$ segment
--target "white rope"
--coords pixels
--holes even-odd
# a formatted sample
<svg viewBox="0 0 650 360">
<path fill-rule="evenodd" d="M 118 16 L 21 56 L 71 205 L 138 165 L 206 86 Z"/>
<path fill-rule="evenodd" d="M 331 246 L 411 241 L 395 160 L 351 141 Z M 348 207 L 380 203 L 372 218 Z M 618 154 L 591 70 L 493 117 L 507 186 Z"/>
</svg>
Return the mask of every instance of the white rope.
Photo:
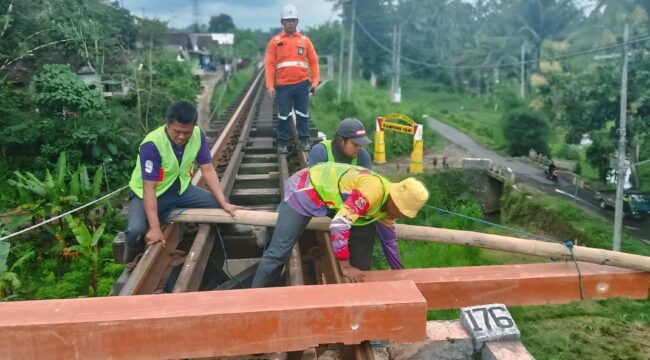
<svg viewBox="0 0 650 360">
<path fill-rule="evenodd" d="M 120 192 L 129 186 L 125 186 L 108 194 L 100 198 L 57 216 L 44 221 L 40 223 L 21 230 L 5 236 L 4 237 L 0 237 L 0 241 L 8 239 L 27 232 L 54 221 L 59 219 L 67 215 L 75 212 L 92 205 L 114 195 Z"/>
</svg>

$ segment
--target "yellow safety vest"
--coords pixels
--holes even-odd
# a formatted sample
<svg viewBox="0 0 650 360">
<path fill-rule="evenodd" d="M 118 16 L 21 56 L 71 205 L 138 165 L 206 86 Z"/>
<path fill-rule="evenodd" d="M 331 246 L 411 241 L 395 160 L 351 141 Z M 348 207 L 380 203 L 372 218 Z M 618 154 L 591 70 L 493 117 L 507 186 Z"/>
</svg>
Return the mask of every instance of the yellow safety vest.
<svg viewBox="0 0 650 360">
<path fill-rule="evenodd" d="M 358 220 L 353 223 L 354 226 L 362 226 L 380 220 L 388 214 L 381 211 L 389 196 L 389 186 L 390 182 L 382 176 L 376 173 L 362 167 L 352 165 L 333 162 L 328 162 L 315 165 L 309 169 L 310 181 L 312 186 L 316 191 L 323 202 L 331 209 L 340 209 L 343 203 L 340 191 L 339 184 L 342 177 L 349 171 L 367 171 L 370 175 L 378 177 L 381 181 L 384 193 L 381 202 L 377 204 L 373 204 L 366 214 L 362 215 Z"/>
<path fill-rule="evenodd" d="M 332 147 L 332 141 L 330 140 L 324 140 L 320 142 L 325 146 L 327 153 L 328 158 L 328 162 L 336 162 L 333 154 Z M 351 164 L 356 166 L 358 163 L 358 156 L 357 156 L 352 159 Z"/>
<path fill-rule="evenodd" d="M 146 135 L 140 145 L 151 142 L 156 146 L 161 158 L 161 178 L 156 187 L 156 197 L 158 197 L 170 188 L 177 178 L 180 180 L 180 186 L 179 195 L 183 193 L 188 188 L 191 181 L 193 166 L 201 145 L 201 135 L 199 127 L 195 126 L 191 137 L 185 146 L 181 163 L 179 164 L 170 140 L 166 134 L 164 125 Z M 143 181 L 142 177 L 140 156 L 138 155 L 135 166 L 130 179 L 129 186 L 136 195 L 141 198 L 143 197 Z"/>
</svg>

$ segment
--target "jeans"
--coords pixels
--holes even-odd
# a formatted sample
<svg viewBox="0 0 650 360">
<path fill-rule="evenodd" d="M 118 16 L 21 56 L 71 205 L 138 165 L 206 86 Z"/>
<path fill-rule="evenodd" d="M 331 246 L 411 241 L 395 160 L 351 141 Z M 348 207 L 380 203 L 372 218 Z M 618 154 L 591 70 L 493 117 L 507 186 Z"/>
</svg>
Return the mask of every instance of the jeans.
<svg viewBox="0 0 650 360">
<path fill-rule="evenodd" d="M 166 220 L 170 212 L 176 208 L 219 208 L 218 204 L 216 200 L 210 192 L 202 188 L 197 187 L 190 184 L 184 193 L 180 195 L 173 191 L 168 191 L 157 198 L 157 202 L 158 216 L 161 223 Z M 143 236 L 146 234 L 149 228 L 148 220 L 145 213 L 143 200 L 129 190 L 128 226 L 125 232 L 125 262 L 132 261 L 135 256 L 145 246 Z"/>
<path fill-rule="evenodd" d="M 373 249 L 376 236 L 376 230 L 375 223 L 371 223 L 363 226 L 352 226 L 349 239 L 349 249 L 350 255 L 349 262 L 354 267 L 364 271 L 370 270 L 372 261 Z"/>
<path fill-rule="evenodd" d="M 302 215 L 290 207 L 286 202 L 282 201 L 277 209 L 278 219 L 275 228 L 267 228 L 267 235 L 272 231 L 272 236 L 270 242 L 266 244 L 266 248 L 257 268 L 251 287 L 265 287 L 275 284 L 279 281 L 282 271 L 296 242 L 312 217 Z M 375 223 L 362 226 L 353 226 L 350 233 L 349 244 L 351 265 L 361 270 L 370 270 L 376 233 Z"/>
<path fill-rule="evenodd" d="M 276 131 L 276 136 L 278 143 L 288 144 L 290 136 L 290 126 L 288 118 L 292 108 L 294 109 L 296 117 L 296 124 L 299 140 L 309 139 L 309 101 L 310 80 L 307 80 L 296 84 L 276 86 L 276 96 L 278 104 L 278 121 Z"/>
<path fill-rule="evenodd" d="M 298 238 L 303 232 L 311 217 L 302 215 L 294 210 L 283 200 L 278 209 L 278 217 L 271 241 L 264 253 L 258 265 L 252 284 L 252 288 L 266 287 L 276 283 L 279 279 L 283 268 L 288 259 L 292 249 Z"/>
</svg>

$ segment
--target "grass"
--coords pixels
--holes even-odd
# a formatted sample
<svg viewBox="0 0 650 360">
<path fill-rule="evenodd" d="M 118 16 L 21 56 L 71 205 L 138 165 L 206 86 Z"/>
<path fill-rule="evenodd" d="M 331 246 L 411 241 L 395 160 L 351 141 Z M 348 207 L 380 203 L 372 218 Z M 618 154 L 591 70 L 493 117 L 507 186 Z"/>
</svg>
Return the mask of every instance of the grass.
<svg viewBox="0 0 650 360">
<path fill-rule="evenodd" d="M 502 197 L 502 219 L 509 224 L 522 227 L 533 232 L 541 232 L 550 237 L 557 239 L 574 239 L 581 245 L 595 248 L 612 249 L 612 226 L 605 222 L 601 218 L 576 207 L 572 202 L 546 195 L 534 189 L 526 188 L 521 192 L 512 191 Z M 621 247 L 623 252 L 650 256 L 650 246 L 630 236 L 623 235 Z"/>
<path fill-rule="evenodd" d="M 650 299 L 636 301 L 619 298 L 598 301 L 588 300 L 559 305 L 548 305 L 508 307 L 522 335 L 522 342 L 535 358 L 540 360 L 581 359 L 605 360 L 614 359 L 650 359 L 650 350 L 647 335 L 650 330 Z M 516 196 L 508 193 L 506 201 L 507 210 L 520 215 L 504 215 L 509 225 L 548 237 L 563 239 L 567 236 L 563 231 L 572 231 L 581 237 L 581 244 L 606 248 L 611 247 L 611 228 L 603 224 L 601 220 L 574 207 L 569 202 L 541 194 L 533 196 L 524 193 Z M 405 268 L 420 268 L 545 262 L 546 258 L 447 244 L 408 241 L 400 241 L 399 246 Z M 468 197 L 468 185 L 461 171 L 451 170 L 420 175 L 432 194 L 428 204 L 449 209 L 474 217 L 483 217 L 473 208 L 474 200 Z M 463 229 L 509 235 L 503 230 L 470 223 L 464 223 L 426 208 L 415 219 L 404 222 L 419 225 Z M 459 320 L 458 309 L 428 311 L 428 320 Z M 624 251 L 650 255 L 650 248 L 626 236 L 623 241 Z M 374 268 L 387 269 L 379 244 L 376 244 L 373 259 Z M 533 214 L 526 217 L 520 214 Z"/>
<path fill-rule="evenodd" d="M 316 127 L 330 139 L 334 136 L 335 130 L 342 119 L 349 117 L 355 117 L 363 122 L 369 137 L 373 140 L 376 127 L 375 122 L 377 117 L 390 113 L 400 113 L 408 116 L 417 123 L 423 124 L 422 115 L 428 113 L 427 104 L 420 101 L 404 101 L 400 103 L 392 103 L 388 101 L 388 93 L 386 89 L 374 88 L 364 81 L 358 81 L 354 83 L 351 98 L 347 100 L 337 101 L 337 85 L 336 81 L 330 81 L 320 89 L 316 96 L 312 97 L 310 104 L 310 116 Z M 400 134 L 386 131 L 385 138 L 387 159 L 396 156 L 410 153 L 412 146 L 412 136 L 405 134 Z M 432 130 L 425 123 L 424 143 L 425 149 L 440 149 L 445 142 Z M 367 151 L 373 152 L 372 144 Z"/>
<path fill-rule="evenodd" d="M 522 342 L 536 359 L 592 359 L 596 360 L 623 359 L 650 359 L 650 345 L 646 337 L 650 329 L 650 300 L 609 299 L 598 301 L 589 300 L 560 305 L 529 306 L 509 308 L 522 334 Z M 409 80 L 404 83 L 403 103 L 398 105 L 387 103 L 387 91 L 372 88 L 363 83 L 356 83 L 351 102 L 341 106 L 335 103 L 335 92 L 320 94 L 312 100 L 312 113 L 319 129 L 332 132 L 344 114 L 358 116 L 370 130 L 375 116 L 388 112 L 418 112 L 431 115 L 464 131 L 481 144 L 497 150 L 506 149 L 501 130 L 501 113 L 489 99 L 459 94 L 450 94 L 432 84 L 417 80 Z M 533 197 L 522 194 L 509 200 L 510 211 L 519 215 L 503 215 L 508 225 L 541 235 L 559 239 L 576 238 L 580 245 L 611 249 L 611 227 L 567 201 L 536 193 Z M 403 264 L 408 268 L 420 268 L 545 262 L 547 258 L 446 244 L 406 241 L 399 241 Z M 419 175 L 431 192 L 429 204 L 477 217 L 483 217 L 475 208 L 476 203 L 468 192 L 469 187 L 460 174 L 448 171 Z M 425 209 L 413 220 L 405 222 L 420 225 L 471 230 L 513 236 L 504 230 L 482 226 Z M 650 256 L 650 247 L 626 236 L 621 243 L 624 251 Z M 429 320 L 459 320 L 459 309 L 428 311 Z M 588 179 L 596 179 L 596 171 L 585 161 L 584 150 L 578 150 L 583 175 Z M 373 268 L 388 269 L 380 247 L 377 243 L 373 255 Z M 560 129 L 552 139 L 551 146 L 555 153 L 563 153 Z"/>
<path fill-rule="evenodd" d="M 224 82 L 216 86 L 214 90 L 211 102 L 211 108 L 213 109 L 218 107 L 217 116 L 225 112 L 229 104 L 233 103 L 252 79 L 255 73 L 254 66 L 249 66 L 241 70 L 232 75 L 227 84 Z M 222 98 L 220 104 L 219 102 L 220 96 Z"/>
<path fill-rule="evenodd" d="M 437 119 L 455 127 L 464 132 L 480 144 L 498 151 L 506 150 L 507 142 L 503 135 L 503 130 L 501 118 L 502 114 L 497 101 L 487 96 L 479 97 L 461 93 L 452 93 L 441 87 L 424 80 L 412 79 L 404 79 L 404 98 L 412 99 L 427 104 L 428 113 Z"/>
</svg>

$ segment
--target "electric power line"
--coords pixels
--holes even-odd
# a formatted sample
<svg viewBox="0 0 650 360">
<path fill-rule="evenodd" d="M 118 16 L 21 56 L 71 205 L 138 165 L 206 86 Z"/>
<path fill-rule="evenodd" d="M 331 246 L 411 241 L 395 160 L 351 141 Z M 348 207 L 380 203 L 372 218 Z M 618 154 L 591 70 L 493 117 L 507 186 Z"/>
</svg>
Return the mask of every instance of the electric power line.
<svg viewBox="0 0 650 360">
<path fill-rule="evenodd" d="M 468 70 L 493 69 L 517 66 L 536 63 L 538 60 L 530 60 L 504 63 L 480 65 L 470 65 L 466 66 L 460 65 L 438 64 L 434 64 L 420 61 L 401 56 L 401 59 L 412 64 L 420 65 L 424 68 L 440 68 L 458 70 Z M 558 56 L 539 59 L 539 61 L 553 61 L 595 53 L 619 48 L 623 45 L 629 45 L 650 40 L 650 36 L 638 37 L 640 38 L 631 39 L 626 42 L 622 42 L 606 45 L 596 48 L 578 51 Z M 357 18 L 356 22 L 364 33 L 366 34 L 371 41 L 386 52 L 393 54 L 392 50 L 383 45 L 373 37 Z"/>
</svg>

